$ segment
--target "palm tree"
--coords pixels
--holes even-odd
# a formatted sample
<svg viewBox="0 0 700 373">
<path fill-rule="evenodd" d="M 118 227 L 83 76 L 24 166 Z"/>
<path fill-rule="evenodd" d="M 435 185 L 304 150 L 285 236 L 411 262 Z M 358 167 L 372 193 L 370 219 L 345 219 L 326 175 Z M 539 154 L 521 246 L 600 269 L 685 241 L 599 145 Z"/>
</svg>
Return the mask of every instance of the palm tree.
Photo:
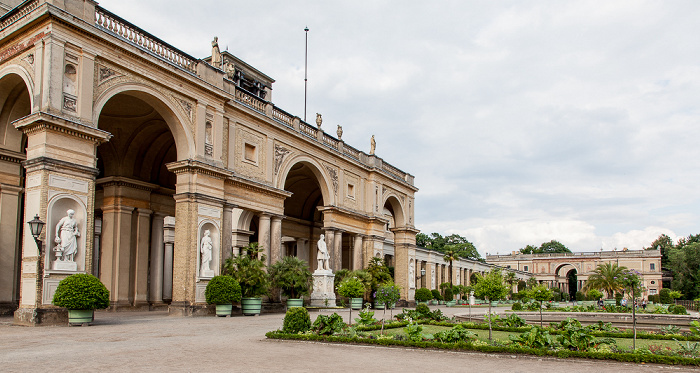
<svg viewBox="0 0 700 373">
<path fill-rule="evenodd" d="M 504 276 L 504 281 L 509 284 L 509 292 L 512 292 L 513 286 L 513 284 L 517 282 L 518 281 L 515 273 L 513 272 L 507 272 Z"/>
<path fill-rule="evenodd" d="M 607 293 L 609 298 L 613 298 L 615 293 L 623 290 L 624 287 L 622 281 L 623 276 L 628 268 L 624 266 L 620 266 L 616 263 L 607 262 L 609 263 L 599 264 L 589 277 L 584 286 L 584 290 L 586 291 L 590 289 L 602 289 Z"/>
<path fill-rule="evenodd" d="M 449 282 L 452 286 L 452 274 L 453 272 L 452 267 L 453 261 L 458 259 L 457 252 L 453 247 L 450 247 L 442 253 L 444 254 L 443 258 L 444 260 L 449 263 Z"/>
</svg>

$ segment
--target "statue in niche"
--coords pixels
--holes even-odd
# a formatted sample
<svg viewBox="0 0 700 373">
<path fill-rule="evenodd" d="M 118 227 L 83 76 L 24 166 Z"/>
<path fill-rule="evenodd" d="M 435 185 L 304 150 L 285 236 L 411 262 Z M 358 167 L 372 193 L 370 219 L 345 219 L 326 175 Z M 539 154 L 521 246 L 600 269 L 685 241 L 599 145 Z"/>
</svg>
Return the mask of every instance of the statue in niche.
<svg viewBox="0 0 700 373">
<path fill-rule="evenodd" d="M 370 156 L 375 154 L 376 146 L 375 136 L 373 134 L 371 138 Z"/>
<path fill-rule="evenodd" d="M 431 269 L 431 287 L 435 287 L 435 269 Z"/>
<path fill-rule="evenodd" d="M 204 235 L 201 240 L 200 248 L 201 256 L 201 267 L 200 272 L 205 273 L 211 271 L 210 264 L 212 260 L 212 251 L 213 245 L 212 240 L 210 236 L 210 230 L 205 230 Z"/>
<path fill-rule="evenodd" d="M 316 123 L 319 130 L 321 129 L 322 121 L 322 115 L 318 113 L 316 113 Z"/>
<path fill-rule="evenodd" d="M 325 270 L 330 271 L 329 265 L 329 261 L 330 257 L 325 240 L 325 235 L 321 234 L 317 244 L 318 249 L 317 258 L 318 263 L 317 266 L 317 270 Z"/>
<path fill-rule="evenodd" d="M 76 238 L 80 236 L 76 219 L 74 219 L 75 211 L 70 208 L 67 212 L 67 216 L 63 217 L 58 223 L 56 227 L 56 234 L 55 243 L 57 244 L 55 248 L 57 259 L 63 261 L 74 262 L 78 247 Z"/>
<path fill-rule="evenodd" d="M 212 66 L 217 67 L 221 67 L 222 57 L 221 59 L 221 54 L 218 43 L 218 37 L 216 36 L 215 35 L 214 39 L 211 44 L 212 44 Z"/>
<path fill-rule="evenodd" d="M 410 288 L 414 288 L 415 286 L 415 273 L 414 266 L 415 268 L 414 261 L 412 260 L 410 260 L 409 269 L 409 280 Z"/>
<path fill-rule="evenodd" d="M 336 131 L 338 138 L 338 140 L 342 140 L 342 136 L 343 132 L 342 126 L 338 125 L 337 128 L 337 133 Z"/>
</svg>

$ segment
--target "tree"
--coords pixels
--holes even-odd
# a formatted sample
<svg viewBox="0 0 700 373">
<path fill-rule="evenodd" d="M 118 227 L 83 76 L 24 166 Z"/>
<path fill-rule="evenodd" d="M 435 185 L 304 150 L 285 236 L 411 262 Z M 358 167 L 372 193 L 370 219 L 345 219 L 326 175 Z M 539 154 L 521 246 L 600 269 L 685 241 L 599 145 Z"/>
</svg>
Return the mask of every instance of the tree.
<svg viewBox="0 0 700 373">
<path fill-rule="evenodd" d="M 493 339 L 492 338 L 491 310 L 491 302 L 502 299 L 507 295 L 508 291 L 507 287 L 504 282 L 502 273 L 499 268 L 494 268 L 485 276 L 481 277 L 474 287 L 475 294 L 479 297 L 483 297 L 488 303 L 489 309 L 488 313 L 489 335 L 489 340 Z"/>
<path fill-rule="evenodd" d="M 674 248 L 674 244 L 672 239 L 666 234 L 662 234 L 652 242 L 650 247 L 645 248 L 645 250 L 660 250 L 662 257 L 662 267 L 667 266 L 669 261 L 668 256 L 669 251 Z"/>
<path fill-rule="evenodd" d="M 371 278 L 370 290 L 373 294 L 377 290 L 380 285 L 388 282 L 392 280 L 389 269 L 381 258 L 375 257 L 371 258 L 366 271 L 370 274 Z"/>
<path fill-rule="evenodd" d="M 671 288 L 676 291 L 680 291 L 684 295 L 685 299 L 694 299 L 700 296 L 700 259 L 700 243 L 692 242 L 693 235 L 687 239 L 680 239 L 678 245 L 669 251 L 668 260 L 668 267 L 674 274 Z"/>
<path fill-rule="evenodd" d="M 504 281 L 509 284 L 509 290 L 508 288 L 509 293 L 512 292 L 513 286 L 518 280 L 515 273 L 513 272 L 507 272 L 504 277 Z"/>
<path fill-rule="evenodd" d="M 520 252 L 524 254 L 530 254 L 553 253 L 571 253 L 571 251 L 564 245 L 558 241 L 552 239 L 551 241 L 543 243 L 538 247 L 532 245 L 528 245 L 524 248 L 520 249 Z"/>
<path fill-rule="evenodd" d="M 435 232 L 428 235 L 421 233 L 417 234 L 416 239 L 417 246 L 444 253 L 447 251 L 456 251 L 456 257 L 469 259 L 473 260 L 484 261 L 481 257 L 478 251 L 473 244 L 464 237 L 457 234 L 453 234 L 445 237 Z"/>
<path fill-rule="evenodd" d="M 453 283 L 452 279 L 453 269 L 453 261 L 458 259 L 457 255 L 457 251 L 454 248 L 454 246 L 450 245 L 444 253 L 443 259 L 447 262 L 449 263 L 449 273 L 448 280 L 451 285 Z"/>
<path fill-rule="evenodd" d="M 520 251 L 521 253 L 526 254 L 530 254 L 539 253 L 539 248 L 536 246 L 531 245 L 527 245 L 525 248 L 521 248 Z"/>
<path fill-rule="evenodd" d="M 541 284 L 541 285 L 536 286 L 531 289 L 527 292 L 527 296 L 532 299 L 539 302 L 540 322 L 540 328 L 543 324 L 542 313 L 542 304 L 544 301 L 548 301 L 552 299 L 553 295 L 553 291 L 545 286 L 546 285 Z"/>
<path fill-rule="evenodd" d="M 637 349 L 636 348 L 636 338 L 637 334 L 636 325 L 636 305 L 635 303 L 636 297 L 642 293 L 642 284 L 640 278 L 640 273 L 636 271 L 632 270 L 628 270 L 623 273 L 620 279 L 621 284 L 627 292 L 631 294 L 631 298 L 633 318 L 633 350 Z"/>
<path fill-rule="evenodd" d="M 593 272 L 595 274 L 590 275 L 584 286 L 584 290 L 586 291 L 590 289 L 602 289 L 608 294 L 608 298 L 612 298 L 616 292 L 623 290 L 623 286 L 621 282 L 622 274 L 628 269 L 615 263 L 607 262 L 609 263 L 599 264 Z"/>
</svg>

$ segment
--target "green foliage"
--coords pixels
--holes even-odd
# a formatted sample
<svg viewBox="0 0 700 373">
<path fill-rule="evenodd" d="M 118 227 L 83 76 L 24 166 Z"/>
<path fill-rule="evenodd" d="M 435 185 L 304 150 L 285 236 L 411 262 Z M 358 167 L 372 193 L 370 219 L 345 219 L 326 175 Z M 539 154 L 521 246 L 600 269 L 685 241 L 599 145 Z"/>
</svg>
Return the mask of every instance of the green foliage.
<svg viewBox="0 0 700 373">
<path fill-rule="evenodd" d="M 615 344 L 615 341 L 611 338 L 605 338 L 599 339 L 595 337 L 590 333 L 590 329 L 582 326 L 578 320 L 570 318 L 568 318 L 561 322 L 559 326 L 560 332 L 557 339 L 561 346 L 564 348 L 575 351 L 588 351 L 602 344 Z"/>
<path fill-rule="evenodd" d="M 524 254 L 529 254 L 552 253 L 571 253 L 571 251 L 564 245 L 558 241 L 554 240 L 542 243 L 539 247 L 528 245 L 524 248 L 520 249 L 520 252 Z"/>
<path fill-rule="evenodd" d="M 575 300 L 578 301 L 582 301 L 586 300 L 586 296 L 585 293 L 579 290 L 575 294 Z"/>
<path fill-rule="evenodd" d="M 265 269 L 265 264 L 266 256 L 261 254 L 262 250 L 256 241 L 248 245 L 244 250 L 245 252 L 240 255 L 226 259 L 224 266 L 224 274 L 229 274 L 240 284 L 243 297 L 259 297 L 268 294 L 270 283 L 269 277 Z"/>
<path fill-rule="evenodd" d="M 668 266 L 668 253 L 674 246 L 673 240 L 669 236 L 665 234 L 661 234 L 657 239 L 653 241 L 650 247 L 644 248 L 647 250 L 660 250 L 662 257 L 662 266 Z"/>
<path fill-rule="evenodd" d="M 346 277 L 338 286 L 337 291 L 339 295 L 350 298 L 357 298 L 362 297 L 366 290 L 365 286 L 362 281 L 358 278 L 353 276 L 354 277 Z"/>
<path fill-rule="evenodd" d="M 483 298 L 489 301 L 494 301 L 503 299 L 508 293 L 508 289 L 504 282 L 500 269 L 494 269 L 487 274 L 488 275 L 482 277 L 475 286 L 474 289 L 475 295 L 480 298 Z"/>
<path fill-rule="evenodd" d="M 517 302 L 513 304 L 511 308 L 514 311 L 521 311 L 523 308 L 522 304 L 519 302 Z"/>
<path fill-rule="evenodd" d="M 513 335 L 509 336 L 510 340 L 515 344 L 532 348 L 550 349 L 555 347 L 555 342 L 550 333 L 547 329 L 535 326 L 532 326 L 530 330 L 517 336 Z"/>
<path fill-rule="evenodd" d="M 371 277 L 370 291 L 375 292 L 381 284 L 388 282 L 393 281 L 389 269 L 381 258 L 373 257 L 370 261 L 366 270 Z"/>
<path fill-rule="evenodd" d="M 432 293 L 429 289 L 425 288 L 420 288 L 416 290 L 415 295 L 415 300 L 421 302 L 425 302 L 431 300 L 433 297 Z"/>
<path fill-rule="evenodd" d="M 340 333 L 346 325 L 343 321 L 342 317 L 336 313 L 331 314 L 333 315 L 319 315 L 312 325 L 312 331 L 319 335 L 331 335 Z"/>
<path fill-rule="evenodd" d="M 438 289 L 432 289 L 431 291 L 432 295 L 432 299 L 437 300 L 443 300 L 443 298 Z"/>
<path fill-rule="evenodd" d="M 444 300 L 447 301 L 452 301 L 454 297 L 451 289 L 449 288 L 444 290 Z"/>
<path fill-rule="evenodd" d="M 405 332 L 409 341 L 420 341 L 423 339 L 422 332 L 422 326 L 412 321 L 405 327 Z"/>
<path fill-rule="evenodd" d="M 604 294 L 600 291 L 596 289 L 590 289 L 587 293 L 588 298 L 592 300 L 596 300 L 600 299 L 603 295 Z"/>
<path fill-rule="evenodd" d="M 421 315 L 423 316 L 421 318 L 427 317 L 429 316 L 431 312 L 429 307 L 427 305 L 423 304 L 420 304 L 416 306 L 415 311 Z"/>
<path fill-rule="evenodd" d="M 294 256 L 286 256 L 280 261 L 270 266 L 269 272 L 271 280 L 273 286 L 281 289 L 283 294 L 287 297 L 293 299 L 297 299 L 309 294 L 311 283 L 312 275 L 307 262 Z"/>
<path fill-rule="evenodd" d="M 501 324 L 502 322 L 502 325 L 508 328 L 514 328 L 521 327 L 527 325 L 526 321 L 522 318 L 516 314 L 512 313 L 507 317 L 502 319 Z"/>
<path fill-rule="evenodd" d="M 283 324 L 283 332 L 288 333 L 294 333 L 305 332 L 311 329 L 311 321 L 310 316 L 307 309 L 303 307 L 293 307 L 288 310 L 285 316 Z"/>
<path fill-rule="evenodd" d="M 700 271 L 697 269 L 700 268 L 700 248 L 699 235 L 692 235 L 687 238 L 682 238 L 675 247 L 669 250 L 667 267 L 673 272 L 673 279 L 671 285 L 672 289 L 680 292 L 684 295 L 686 299 L 692 300 L 700 296 Z"/>
<path fill-rule="evenodd" d="M 372 325 L 377 323 L 378 321 L 373 317 L 375 312 L 369 310 L 369 304 L 368 302 L 368 306 L 359 312 L 359 318 L 355 318 L 355 321 L 357 325 L 362 326 L 367 326 Z"/>
<path fill-rule="evenodd" d="M 620 280 L 623 273 L 628 270 L 625 266 L 620 266 L 616 263 L 609 262 L 607 263 L 599 264 L 589 277 L 584 286 L 583 290 L 586 291 L 594 289 L 604 290 L 608 295 L 608 297 L 612 297 L 614 293 L 622 290 L 623 286 Z"/>
<path fill-rule="evenodd" d="M 670 313 L 680 315 L 687 315 L 688 313 L 686 309 L 683 305 L 676 305 L 674 306 L 670 306 L 668 310 Z"/>
<path fill-rule="evenodd" d="M 467 341 L 476 340 L 477 337 L 476 334 L 464 328 L 462 324 L 458 324 L 448 330 L 442 331 L 434 334 L 434 340 L 446 343 L 451 343 Z"/>
<path fill-rule="evenodd" d="M 528 279 L 526 282 L 526 288 L 529 289 L 530 289 L 537 286 L 539 284 L 535 276 L 532 277 L 528 278 Z"/>
<path fill-rule="evenodd" d="M 665 304 L 669 304 L 673 302 L 673 301 L 670 295 L 671 291 L 671 290 L 666 288 L 662 288 L 659 292 L 659 298 L 660 303 Z"/>
<path fill-rule="evenodd" d="M 238 282 L 233 277 L 226 275 L 220 275 L 212 278 L 207 285 L 205 289 L 205 299 L 208 304 L 230 304 L 234 302 L 239 302 L 241 299 L 241 288 Z"/>
<path fill-rule="evenodd" d="M 684 343 L 682 343 L 677 340 L 675 340 L 679 347 L 678 352 L 681 356 L 692 358 L 696 358 L 700 357 L 700 343 L 696 342 L 690 343 L 692 342 L 687 341 Z"/>
<path fill-rule="evenodd" d="M 660 296 L 659 294 L 655 294 L 653 295 L 649 295 L 648 297 L 648 301 L 657 304 L 661 303 L 660 302 Z"/>
<path fill-rule="evenodd" d="M 689 324 L 691 333 L 696 337 L 700 337 L 700 322 L 696 321 L 691 321 Z"/>
<path fill-rule="evenodd" d="M 669 295 L 672 299 L 673 300 L 681 298 L 684 295 L 679 291 L 671 290 L 673 291 L 670 291 Z"/>
<path fill-rule="evenodd" d="M 661 334 L 666 335 L 673 335 L 680 334 L 680 327 L 675 325 L 669 325 L 667 326 L 659 326 L 659 327 Z"/>
<path fill-rule="evenodd" d="M 464 237 L 454 234 L 444 237 L 438 233 L 432 233 L 429 235 L 421 233 L 418 233 L 416 237 L 416 243 L 419 247 L 423 247 L 431 250 L 435 250 L 442 253 L 446 253 L 451 250 L 454 254 L 450 257 L 471 259 L 484 262 L 478 251 L 474 245 Z M 445 260 L 449 262 L 446 258 Z"/>
<path fill-rule="evenodd" d="M 399 287 L 392 282 L 380 286 L 375 295 L 375 301 L 381 304 L 389 305 L 397 302 L 400 298 L 400 291 Z"/>
<path fill-rule="evenodd" d="M 97 277 L 89 274 L 75 274 L 67 277 L 59 282 L 53 298 L 53 304 L 59 307 L 64 307 L 71 310 L 88 310 L 103 309 L 109 307 L 109 291 L 100 281 Z"/>
</svg>

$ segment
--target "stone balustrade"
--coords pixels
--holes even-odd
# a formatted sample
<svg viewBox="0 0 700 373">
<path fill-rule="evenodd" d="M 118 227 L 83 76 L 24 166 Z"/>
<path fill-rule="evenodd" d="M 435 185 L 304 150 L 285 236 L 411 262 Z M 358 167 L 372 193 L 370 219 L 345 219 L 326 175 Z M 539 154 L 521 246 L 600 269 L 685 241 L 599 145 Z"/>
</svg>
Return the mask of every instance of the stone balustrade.
<svg viewBox="0 0 700 373">
<path fill-rule="evenodd" d="M 37 8 L 39 4 L 38 0 L 33 0 L 35 1 L 30 1 L 19 7 L 13 9 L 1 17 L 0 18 L 0 31 L 6 28 L 22 18 Z"/>
<path fill-rule="evenodd" d="M 126 40 L 130 43 L 148 51 L 157 56 L 191 73 L 196 73 L 196 68 L 199 60 L 192 57 L 159 39 L 142 30 L 136 26 L 106 10 L 98 6 L 96 8 L 95 21 L 97 26 Z"/>
</svg>

